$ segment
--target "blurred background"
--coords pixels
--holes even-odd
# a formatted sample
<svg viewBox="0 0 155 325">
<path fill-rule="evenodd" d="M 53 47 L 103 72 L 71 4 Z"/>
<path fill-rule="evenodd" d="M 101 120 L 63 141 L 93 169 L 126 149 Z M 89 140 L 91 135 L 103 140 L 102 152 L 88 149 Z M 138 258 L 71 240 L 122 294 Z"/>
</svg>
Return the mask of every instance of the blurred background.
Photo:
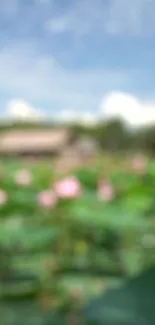
<svg viewBox="0 0 155 325">
<path fill-rule="evenodd" d="M 155 0 L 131 0 L 127 2 L 120 0 L 74 0 L 1 0 L 0 5 L 0 300 L 1 325 L 29 324 L 44 325 L 86 324 L 125 325 L 143 324 L 153 325 L 155 321 L 154 300 L 155 226 L 155 93 L 154 89 L 155 79 L 154 71 L 155 65 Z"/>
</svg>

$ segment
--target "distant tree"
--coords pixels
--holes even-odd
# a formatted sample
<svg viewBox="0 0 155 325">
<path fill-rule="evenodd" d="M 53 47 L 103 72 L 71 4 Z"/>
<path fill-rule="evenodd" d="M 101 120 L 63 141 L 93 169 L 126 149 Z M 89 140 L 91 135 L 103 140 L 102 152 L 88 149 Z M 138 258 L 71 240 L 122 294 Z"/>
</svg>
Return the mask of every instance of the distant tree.
<svg viewBox="0 0 155 325">
<path fill-rule="evenodd" d="M 145 150 L 154 155 L 155 155 L 155 126 L 148 128 L 143 131 L 142 134 L 141 141 Z"/>
<path fill-rule="evenodd" d="M 130 135 L 128 131 L 126 129 L 123 123 L 118 119 L 113 119 L 104 124 L 100 125 L 98 129 L 96 130 L 96 134 L 97 138 L 101 145 L 103 149 L 114 151 L 126 149 L 130 144 Z"/>
</svg>

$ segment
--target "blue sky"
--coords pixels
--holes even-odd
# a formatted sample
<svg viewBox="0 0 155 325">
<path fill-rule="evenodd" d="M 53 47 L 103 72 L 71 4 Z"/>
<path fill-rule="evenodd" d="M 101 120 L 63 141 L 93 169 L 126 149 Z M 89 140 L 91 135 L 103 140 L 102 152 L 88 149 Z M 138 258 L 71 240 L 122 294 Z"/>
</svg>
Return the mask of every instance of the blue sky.
<svg viewBox="0 0 155 325">
<path fill-rule="evenodd" d="M 20 101 L 32 108 L 51 116 L 65 114 L 66 112 L 99 114 L 100 111 L 104 112 L 105 97 L 114 93 L 123 93 L 131 95 L 138 100 L 143 111 L 151 107 L 151 115 L 155 106 L 155 0 L 55 0 L 0 0 L 0 113 L 5 114 L 12 104 Z"/>
</svg>

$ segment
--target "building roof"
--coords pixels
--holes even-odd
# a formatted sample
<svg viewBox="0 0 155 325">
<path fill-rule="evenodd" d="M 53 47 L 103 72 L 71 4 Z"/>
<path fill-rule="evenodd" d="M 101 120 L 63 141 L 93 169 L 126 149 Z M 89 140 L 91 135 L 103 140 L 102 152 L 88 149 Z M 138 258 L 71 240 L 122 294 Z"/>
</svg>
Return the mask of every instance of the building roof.
<svg viewBox="0 0 155 325">
<path fill-rule="evenodd" d="M 62 148 L 63 148 L 63 146 L 67 144 L 69 139 L 69 134 L 67 130 L 65 129 L 59 129 L 55 130 L 36 130 L 30 131 L 26 130 L 20 131 L 22 130 L 14 131 L 10 131 L 3 133 L 0 134 L 0 152 L 6 153 L 11 152 L 29 152 L 50 151 L 56 151 Z"/>
</svg>

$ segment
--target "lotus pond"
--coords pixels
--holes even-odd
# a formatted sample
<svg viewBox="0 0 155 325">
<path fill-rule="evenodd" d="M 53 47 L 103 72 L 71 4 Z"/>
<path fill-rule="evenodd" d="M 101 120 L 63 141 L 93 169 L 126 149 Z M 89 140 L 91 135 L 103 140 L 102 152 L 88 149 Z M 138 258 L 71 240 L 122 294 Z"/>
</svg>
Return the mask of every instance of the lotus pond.
<svg viewBox="0 0 155 325">
<path fill-rule="evenodd" d="M 50 320 L 56 310 L 69 312 L 81 308 L 93 298 L 110 288 L 118 288 L 130 278 L 135 277 L 155 263 L 155 162 L 145 157 L 138 156 L 133 159 L 124 158 L 121 164 L 114 160 L 111 169 L 103 162 L 97 162 L 93 168 L 87 167 L 75 170 L 74 174 L 63 175 L 56 175 L 51 165 L 43 164 L 28 164 L 14 161 L 1 164 L 0 180 L 0 275 L 1 313 L 3 317 L 3 323 L 7 325 L 20 324 L 51 324 Z M 55 320 L 52 324 L 57 324 Z"/>
</svg>

